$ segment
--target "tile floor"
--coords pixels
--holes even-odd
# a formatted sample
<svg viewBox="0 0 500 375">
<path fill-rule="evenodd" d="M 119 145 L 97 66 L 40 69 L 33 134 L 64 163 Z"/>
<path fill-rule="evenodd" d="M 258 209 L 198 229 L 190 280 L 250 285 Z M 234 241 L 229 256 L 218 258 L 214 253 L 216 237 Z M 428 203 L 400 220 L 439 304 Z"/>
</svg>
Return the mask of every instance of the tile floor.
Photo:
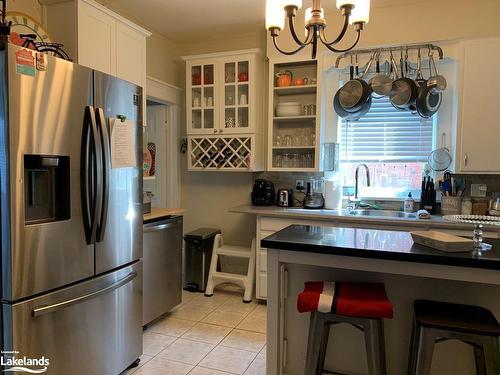
<svg viewBox="0 0 500 375">
<path fill-rule="evenodd" d="M 143 354 L 139 367 L 125 372 L 126 375 L 226 375 L 230 374 L 265 375 L 266 351 L 266 306 L 255 301 L 249 304 L 242 303 L 242 293 L 236 286 L 224 285 L 217 289 L 213 297 L 205 297 L 200 293 L 183 292 L 183 302 L 163 319 L 149 326 L 143 333 Z"/>
</svg>

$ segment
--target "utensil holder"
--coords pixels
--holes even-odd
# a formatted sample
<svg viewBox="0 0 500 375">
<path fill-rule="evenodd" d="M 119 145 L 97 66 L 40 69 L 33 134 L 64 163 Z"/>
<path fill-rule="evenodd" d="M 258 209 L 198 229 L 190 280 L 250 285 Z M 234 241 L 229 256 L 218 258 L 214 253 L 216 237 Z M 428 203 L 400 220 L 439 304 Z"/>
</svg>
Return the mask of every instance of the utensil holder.
<svg viewBox="0 0 500 375">
<path fill-rule="evenodd" d="M 457 197 L 443 196 L 441 199 L 441 214 L 444 215 L 451 215 L 460 214 L 461 212 L 461 202 L 462 198 L 461 197 Z"/>
</svg>

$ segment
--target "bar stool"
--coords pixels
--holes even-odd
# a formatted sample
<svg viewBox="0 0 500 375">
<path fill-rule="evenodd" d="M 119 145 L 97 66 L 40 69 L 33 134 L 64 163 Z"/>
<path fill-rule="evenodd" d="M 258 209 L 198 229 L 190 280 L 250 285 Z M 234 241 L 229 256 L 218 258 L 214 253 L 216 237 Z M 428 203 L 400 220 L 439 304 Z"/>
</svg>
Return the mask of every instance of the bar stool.
<svg viewBox="0 0 500 375">
<path fill-rule="evenodd" d="M 424 300 L 415 300 L 414 305 L 414 317 L 408 369 L 408 375 L 429 375 L 435 343 L 451 339 L 456 339 L 472 346 L 474 350 L 477 375 L 500 375 L 500 351 L 499 347 L 500 325 L 492 313 L 483 307 Z"/>
<path fill-rule="evenodd" d="M 348 324 L 364 332 L 365 344 L 370 375 L 386 375 L 385 344 L 383 322 L 383 318 L 393 318 L 393 307 L 386 295 L 384 285 L 371 283 L 342 283 L 306 283 L 306 288 L 298 297 L 297 305 L 299 312 L 311 312 L 306 359 L 304 375 L 319 375 L 325 372 L 324 367 L 326 350 L 331 326 L 342 323 Z"/>
<path fill-rule="evenodd" d="M 248 303 L 252 302 L 253 292 L 253 286 L 255 279 L 255 238 L 253 239 L 250 247 L 243 247 L 239 246 L 225 245 L 223 239 L 222 234 L 216 234 L 214 241 L 212 255 L 209 273 L 204 296 L 209 297 L 213 296 L 214 288 L 218 285 L 224 283 L 232 283 L 237 285 L 244 289 L 244 293 L 243 302 Z M 248 259 L 248 264 L 247 273 L 243 275 L 217 271 L 218 259 L 219 256 L 235 257 L 238 258 Z"/>
</svg>

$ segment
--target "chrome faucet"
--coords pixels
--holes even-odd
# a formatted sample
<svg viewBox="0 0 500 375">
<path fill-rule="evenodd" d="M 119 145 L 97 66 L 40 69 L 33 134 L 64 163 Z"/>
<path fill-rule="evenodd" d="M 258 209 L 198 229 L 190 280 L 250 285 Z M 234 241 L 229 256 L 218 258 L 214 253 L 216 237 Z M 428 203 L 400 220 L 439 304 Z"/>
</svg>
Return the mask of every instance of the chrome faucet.
<svg viewBox="0 0 500 375">
<path fill-rule="evenodd" d="M 359 172 L 360 168 L 364 168 L 366 170 L 366 174 L 367 186 L 371 186 L 370 179 L 370 174 L 369 167 L 365 164 L 359 164 L 356 169 L 355 172 L 355 192 L 354 199 L 349 199 L 353 204 L 354 205 L 354 209 L 357 209 L 361 200 L 359 198 Z"/>
</svg>

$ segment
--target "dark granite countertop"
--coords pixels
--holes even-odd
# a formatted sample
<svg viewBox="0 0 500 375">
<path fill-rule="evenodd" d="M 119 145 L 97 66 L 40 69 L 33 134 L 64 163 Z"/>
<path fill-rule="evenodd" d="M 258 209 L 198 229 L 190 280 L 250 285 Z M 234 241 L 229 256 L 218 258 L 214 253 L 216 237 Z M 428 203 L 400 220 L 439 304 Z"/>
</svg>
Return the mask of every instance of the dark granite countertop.
<svg viewBox="0 0 500 375">
<path fill-rule="evenodd" d="M 500 270 L 500 239 L 488 239 L 484 241 L 494 246 L 491 250 L 483 252 L 483 256 L 475 257 L 472 252 L 450 253 L 441 251 L 420 245 L 414 244 L 410 233 L 405 231 L 392 231 L 369 229 L 300 225 L 291 225 L 286 228 L 267 237 L 261 241 L 261 247 L 269 249 L 279 249 L 303 252 L 328 254 L 346 256 L 434 264 Z"/>
</svg>

